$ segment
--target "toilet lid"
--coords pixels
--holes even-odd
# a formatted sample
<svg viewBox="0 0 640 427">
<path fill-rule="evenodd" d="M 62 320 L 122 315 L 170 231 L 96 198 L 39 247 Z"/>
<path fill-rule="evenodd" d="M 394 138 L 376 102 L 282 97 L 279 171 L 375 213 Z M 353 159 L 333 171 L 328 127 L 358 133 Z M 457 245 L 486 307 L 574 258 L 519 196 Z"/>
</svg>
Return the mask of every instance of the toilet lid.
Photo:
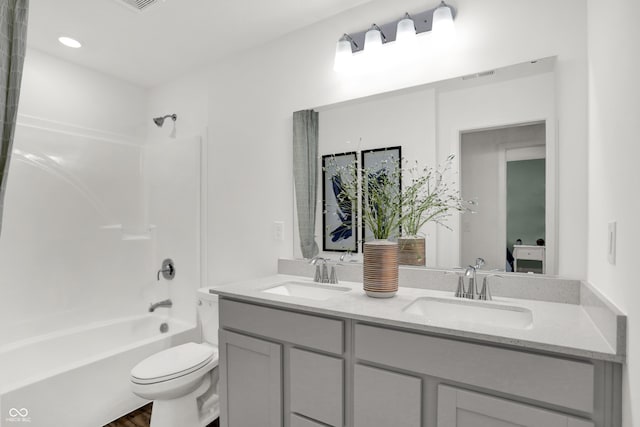
<svg viewBox="0 0 640 427">
<path fill-rule="evenodd" d="M 152 383 L 164 381 L 182 376 L 195 371 L 211 362 L 214 358 L 217 363 L 218 355 L 217 349 L 209 345 L 199 344 L 191 342 L 167 349 L 157 353 L 145 359 L 139 363 L 132 369 L 131 374 L 133 381 L 139 383 Z"/>
</svg>

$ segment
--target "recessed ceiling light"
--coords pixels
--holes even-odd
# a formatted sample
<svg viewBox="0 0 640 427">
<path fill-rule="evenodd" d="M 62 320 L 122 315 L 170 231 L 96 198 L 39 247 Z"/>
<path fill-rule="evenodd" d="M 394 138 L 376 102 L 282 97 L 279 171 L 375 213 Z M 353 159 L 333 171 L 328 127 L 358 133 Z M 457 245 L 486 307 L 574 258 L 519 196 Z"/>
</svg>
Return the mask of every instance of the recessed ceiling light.
<svg viewBox="0 0 640 427">
<path fill-rule="evenodd" d="M 59 42 L 68 47 L 73 48 L 79 48 L 83 45 L 80 42 L 72 38 L 63 36 L 58 38 Z"/>
</svg>

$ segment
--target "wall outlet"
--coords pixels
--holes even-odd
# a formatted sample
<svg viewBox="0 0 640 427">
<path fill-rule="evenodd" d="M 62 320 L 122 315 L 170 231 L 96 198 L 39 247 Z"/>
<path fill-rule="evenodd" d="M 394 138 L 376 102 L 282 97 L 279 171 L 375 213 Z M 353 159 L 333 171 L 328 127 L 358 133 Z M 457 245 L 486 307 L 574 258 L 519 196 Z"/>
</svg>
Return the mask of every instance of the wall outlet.
<svg viewBox="0 0 640 427">
<path fill-rule="evenodd" d="M 284 221 L 275 221 L 274 224 L 274 240 L 279 242 L 283 242 L 284 240 Z"/>
<path fill-rule="evenodd" d="M 616 261 L 616 221 L 608 223 L 608 260 L 610 264 L 615 265 Z"/>
</svg>

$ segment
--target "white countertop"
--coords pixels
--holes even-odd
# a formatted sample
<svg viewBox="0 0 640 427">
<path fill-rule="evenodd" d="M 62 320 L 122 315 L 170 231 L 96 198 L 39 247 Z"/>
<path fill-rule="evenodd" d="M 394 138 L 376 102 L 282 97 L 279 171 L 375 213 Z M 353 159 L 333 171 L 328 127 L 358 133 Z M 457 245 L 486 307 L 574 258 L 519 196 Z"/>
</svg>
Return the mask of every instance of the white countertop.
<svg viewBox="0 0 640 427">
<path fill-rule="evenodd" d="M 419 297 L 453 298 L 453 292 L 401 287 L 394 297 L 385 299 L 370 298 L 365 294 L 360 283 L 342 282 L 338 285 L 328 285 L 351 288 L 346 292 L 339 292 L 324 301 L 261 292 L 280 283 L 291 281 L 313 284 L 310 278 L 280 274 L 263 278 L 200 289 L 200 296 L 215 295 L 280 307 L 370 322 L 448 336 L 500 344 L 527 349 L 539 350 L 592 359 L 623 363 L 626 356 L 616 353 L 615 348 L 604 337 L 594 322 L 581 305 L 509 298 L 494 297 L 490 304 L 503 304 L 528 308 L 533 314 L 533 326 L 527 329 L 517 329 L 506 326 L 485 325 L 480 323 L 428 320 L 419 315 L 401 311 Z"/>
</svg>

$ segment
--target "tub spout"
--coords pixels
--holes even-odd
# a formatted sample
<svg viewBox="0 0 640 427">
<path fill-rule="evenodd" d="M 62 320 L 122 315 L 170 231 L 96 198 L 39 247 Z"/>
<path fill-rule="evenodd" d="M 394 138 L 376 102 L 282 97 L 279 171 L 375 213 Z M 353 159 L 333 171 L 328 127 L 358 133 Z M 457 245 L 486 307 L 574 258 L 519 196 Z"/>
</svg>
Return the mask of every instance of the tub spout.
<svg viewBox="0 0 640 427">
<path fill-rule="evenodd" d="M 165 307 L 169 308 L 172 307 L 172 301 L 169 299 L 155 303 L 151 304 L 148 311 L 150 312 L 154 312 L 156 308 L 161 307 Z"/>
</svg>

